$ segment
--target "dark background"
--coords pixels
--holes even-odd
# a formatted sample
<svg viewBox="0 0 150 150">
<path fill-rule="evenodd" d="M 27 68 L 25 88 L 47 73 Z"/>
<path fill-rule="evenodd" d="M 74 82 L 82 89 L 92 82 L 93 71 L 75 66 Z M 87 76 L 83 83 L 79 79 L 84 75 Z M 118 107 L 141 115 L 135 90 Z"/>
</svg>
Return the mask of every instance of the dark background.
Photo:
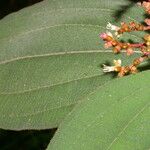
<svg viewBox="0 0 150 150">
<path fill-rule="evenodd" d="M 34 4 L 43 0 L 0 0 L 0 18 L 2 18 L 12 12 L 18 11 L 19 10 L 23 8 Z"/>
<path fill-rule="evenodd" d="M 45 150 L 50 140 L 53 136 L 56 130 L 57 129 L 46 130 L 36 131 L 38 130 L 14 131 L 0 129 L 0 150 Z M 43 0 L 0 0 L 0 19 L 11 13 L 19 10 L 23 8 L 34 4 Z"/>
</svg>

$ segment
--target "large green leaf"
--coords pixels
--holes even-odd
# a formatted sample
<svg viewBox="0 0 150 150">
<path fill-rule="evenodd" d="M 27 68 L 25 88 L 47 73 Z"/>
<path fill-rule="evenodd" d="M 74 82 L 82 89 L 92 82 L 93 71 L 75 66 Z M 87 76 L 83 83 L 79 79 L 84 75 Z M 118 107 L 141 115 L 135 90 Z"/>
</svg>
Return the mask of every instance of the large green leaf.
<svg viewBox="0 0 150 150">
<path fill-rule="evenodd" d="M 107 84 L 101 88 L 101 87 L 96 90 L 75 107 L 73 111 L 68 115 L 64 121 L 60 126 L 57 132 L 47 150 L 84 150 L 144 150 L 150 148 L 150 85 L 149 83 L 150 79 L 150 71 L 147 71 L 134 76 L 132 75 L 128 77 L 121 79 L 113 80 L 111 83 Z"/>
<path fill-rule="evenodd" d="M 57 127 L 63 119 L 72 109 L 76 103 L 93 91 L 93 90 L 109 81 L 113 77 L 110 75 L 104 75 L 100 66 L 107 61 L 111 61 L 115 58 L 122 58 L 125 64 L 130 63 L 133 58 L 138 56 L 138 53 L 126 60 L 126 54 L 116 56 L 109 50 L 104 50 L 102 41 L 99 42 L 99 33 L 105 31 L 105 27 L 108 21 L 117 24 L 116 19 L 113 17 L 119 9 L 130 4 L 129 1 L 122 0 L 110 2 L 110 0 L 81 0 L 72 1 L 70 0 L 46 0 L 34 6 L 33 6 L 8 16 L 0 21 L 0 128 L 21 130 L 19 129 L 42 129 L 46 128 Z M 136 20 L 141 21 L 142 19 L 139 15 L 144 12 L 140 9 L 137 9 L 137 6 L 124 13 L 124 20 L 127 21 Z M 126 38 L 132 37 L 135 42 L 141 40 L 141 36 L 134 33 L 126 35 Z"/>
</svg>

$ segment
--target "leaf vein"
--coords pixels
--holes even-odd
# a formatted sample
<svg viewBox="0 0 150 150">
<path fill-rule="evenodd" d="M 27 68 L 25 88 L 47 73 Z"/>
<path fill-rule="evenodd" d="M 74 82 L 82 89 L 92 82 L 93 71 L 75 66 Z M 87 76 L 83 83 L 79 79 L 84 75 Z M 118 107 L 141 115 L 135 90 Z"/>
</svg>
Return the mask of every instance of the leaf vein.
<svg viewBox="0 0 150 150">
<path fill-rule="evenodd" d="M 66 105 L 61 105 L 61 106 L 49 109 L 45 109 L 40 111 L 35 112 L 31 114 L 32 113 L 23 115 L 17 116 L 19 115 L 15 115 L 11 116 L 13 115 L 8 116 L 6 116 L 11 118 L 16 117 L 23 117 L 32 116 L 42 113 L 49 111 L 50 111 L 64 107 L 73 105 L 74 104 L 78 103 L 82 101 L 83 101 L 84 98 L 88 96 L 87 95 L 91 95 L 92 94 L 98 89 L 104 86 L 105 85 L 106 85 L 111 81 L 107 81 L 106 83 L 105 81 L 105 84 L 100 85 L 96 87 L 96 88 L 89 92 L 86 96 L 81 96 L 83 97 L 79 98 L 81 100 L 79 100 L 74 103 L 73 103 Z M 0 117 L 5 117 L 7 117 L 4 115 L 1 115 Z"/>
<path fill-rule="evenodd" d="M 58 86 L 70 83 L 75 81 L 79 81 L 85 79 L 89 79 L 101 76 L 104 74 L 99 74 L 97 75 L 96 75 L 85 77 L 80 78 L 68 81 L 64 82 L 61 82 L 56 84 L 43 86 L 40 86 L 36 88 L 29 89 L 22 91 L 13 92 L 7 93 L 9 92 L 5 93 L 0 93 L 0 95 L 17 95 L 31 92 L 38 91 L 39 90 L 52 88 L 56 86 Z"/>
<path fill-rule="evenodd" d="M 109 150 L 112 146 L 119 138 L 129 126 L 143 111 L 147 108 L 148 108 L 148 107 L 150 103 L 146 104 L 145 103 L 144 108 L 143 106 L 141 110 L 140 108 L 140 112 L 139 110 L 135 115 L 136 116 L 132 116 L 134 117 L 132 118 L 131 119 L 122 130 L 111 143 L 106 150 Z"/>
<path fill-rule="evenodd" d="M 89 51 L 83 50 L 85 51 L 73 51 L 65 52 L 67 51 L 63 52 L 50 53 L 44 54 L 34 55 L 30 55 L 19 57 L 14 58 L 9 60 L 5 60 L 0 62 L 0 65 L 5 64 L 16 61 L 25 59 L 29 59 L 42 57 L 57 56 L 64 55 L 77 54 L 81 54 L 96 53 L 113 53 L 113 51 L 111 50 L 87 50 Z M 133 52 L 141 54 L 141 51 L 135 51 Z M 122 52 L 125 53 L 127 52 L 123 50 Z"/>
</svg>

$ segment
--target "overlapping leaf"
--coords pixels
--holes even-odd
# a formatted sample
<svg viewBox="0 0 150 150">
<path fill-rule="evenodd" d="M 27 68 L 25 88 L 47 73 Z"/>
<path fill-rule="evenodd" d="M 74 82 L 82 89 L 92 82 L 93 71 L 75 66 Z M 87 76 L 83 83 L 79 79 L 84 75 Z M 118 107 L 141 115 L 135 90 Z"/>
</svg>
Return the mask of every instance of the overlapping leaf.
<svg viewBox="0 0 150 150">
<path fill-rule="evenodd" d="M 71 113 L 71 114 L 67 116 L 65 120 L 59 128 L 57 132 L 49 146 L 47 150 L 80 150 L 78 149 L 87 150 L 136 150 L 142 150 L 149 149 L 150 145 L 150 92 L 150 86 L 149 82 L 150 78 L 150 71 L 147 71 L 134 76 L 133 75 L 122 79 L 113 80 L 112 82 L 106 85 L 102 89 L 101 87 L 96 90 L 91 94 L 85 98 L 85 100 L 78 104 Z"/>
<path fill-rule="evenodd" d="M 41 3 L 8 16 L 0 21 L 0 128 L 21 130 L 19 129 L 42 129 L 46 128 L 57 127 L 63 119 L 72 109 L 76 103 L 93 91 L 93 90 L 109 81 L 113 77 L 110 75 L 104 75 L 100 67 L 104 62 L 111 61 L 115 58 L 121 58 L 124 60 L 124 64 L 129 63 L 135 57 L 137 57 L 138 53 L 128 59 L 127 60 L 125 55 L 114 56 L 111 50 L 105 50 L 103 47 L 103 42 L 99 42 L 99 33 L 105 31 L 105 27 L 108 21 L 117 24 L 115 15 L 119 8 L 130 5 L 130 2 L 122 0 L 117 2 L 117 0 L 112 3 L 108 0 L 105 1 L 101 0 L 82 0 L 84 1 L 76 0 L 58 0 L 54 1 L 46 0 Z M 129 9 L 123 16 L 126 21 L 136 20 L 141 21 L 142 19 L 139 15 L 144 12 L 134 7 Z M 140 36 L 134 33 L 126 36 L 127 38 L 131 37 L 135 41 L 141 40 Z"/>
</svg>

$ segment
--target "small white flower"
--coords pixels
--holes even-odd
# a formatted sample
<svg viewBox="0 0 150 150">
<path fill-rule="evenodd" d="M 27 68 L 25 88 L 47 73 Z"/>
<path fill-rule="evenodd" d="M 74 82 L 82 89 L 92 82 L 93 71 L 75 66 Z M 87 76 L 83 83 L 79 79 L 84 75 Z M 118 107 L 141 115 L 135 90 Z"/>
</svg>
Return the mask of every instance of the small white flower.
<svg viewBox="0 0 150 150">
<path fill-rule="evenodd" d="M 103 72 L 108 73 L 106 72 L 111 72 L 116 71 L 116 68 L 121 66 L 121 60 L 119 59 L 120 60 L 115 60 L 113 61 L 114 65 L 115 66 L 108 66 L 104 64 L 103 65 Z"/>
<path fill-rule="evenodd" d="M 103 65 L 103 71 L 104 73 L 111 72 L 115 71 L 115 67 L 113 66 L 108 66 L 104 64 Z"/>
<path fill-rule="evenodd" d="M 112 30 L 117 31 L 120 29 L 118 26 L 112 25 L 109 21 L 106 27 L 108 30 Z"/>
<path fill-rule="evenodd" d="M 106 34 L 111 37 L 113 38 L 113 36 L 111 32 L 107 31 L 106 30 Z"/>
</svg>

